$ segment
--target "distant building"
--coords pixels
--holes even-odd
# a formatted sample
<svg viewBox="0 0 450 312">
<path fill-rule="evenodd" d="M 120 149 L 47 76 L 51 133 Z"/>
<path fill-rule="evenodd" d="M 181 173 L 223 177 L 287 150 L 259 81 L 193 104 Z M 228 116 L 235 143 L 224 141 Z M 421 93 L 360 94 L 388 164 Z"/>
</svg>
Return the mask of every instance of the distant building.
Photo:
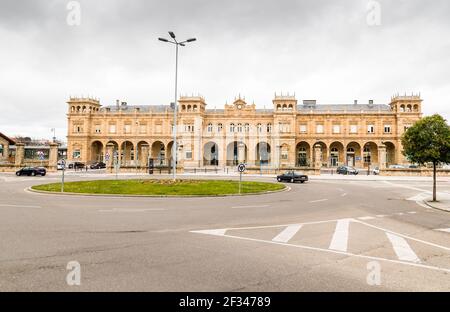
<svg viewBox="0 0 450 312">
<path fill-rule="evenodd" d="M 201 97 L 180 97 L 179 102 L 178 125 L 178 164 L 183 167 L 233 166 L 242 161 L 251 166 L 264 166 L 277 168 L 318 167 L 334 167 L 345 164 L 358 167 L 379 166 L 383 168 L 388 165 L 408 163 L 402 154 L 401 136 L 408 128 L 421 118 L 422 99 L 417 95 L 392 97 L 389 104 L 377 104 L 372 101 L 362 104 L 356 102 L 344 105 L 330 104 L 319 104 L 314 100 L 305 100 L 300 104 L 293 95 L 275 95 L 270 109 L 257 109 L 255 104 L 249 104 L 240 96 L 231 104 L 225 104 L 223 109 L 208 109 L 205 99 Z M 168 105 L 133 106 L 117 101 L 116 105 L 102 106 L 98 100 L 87 98 L 71 98 L 68 102 L 68 160 L 85 162 L 106 161 L 110 167 L 114 154 L 118 157 L 122 166 L 146 166 L 149 158 L 159 165 L 169 165 L 173 160 L 173 109 Z"/>
</svg>

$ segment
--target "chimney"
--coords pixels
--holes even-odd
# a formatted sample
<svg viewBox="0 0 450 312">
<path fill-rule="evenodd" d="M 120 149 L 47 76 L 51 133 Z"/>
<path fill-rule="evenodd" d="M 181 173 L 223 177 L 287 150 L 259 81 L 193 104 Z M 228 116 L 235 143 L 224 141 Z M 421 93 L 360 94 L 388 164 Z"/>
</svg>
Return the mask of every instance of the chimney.
<svg viewBox="0 0 450 312">
<path fill-rule="evenodd" d="M 373 105 L 374 103 L 374 101 L 373 100 L 369 100 L 369 105 Z"/>
<path fill-rule="evenodd" d="M 119 109 L 120 103 L 119 99 L 116 100 L 116 105 L 117 109 Z"/>
</svg>

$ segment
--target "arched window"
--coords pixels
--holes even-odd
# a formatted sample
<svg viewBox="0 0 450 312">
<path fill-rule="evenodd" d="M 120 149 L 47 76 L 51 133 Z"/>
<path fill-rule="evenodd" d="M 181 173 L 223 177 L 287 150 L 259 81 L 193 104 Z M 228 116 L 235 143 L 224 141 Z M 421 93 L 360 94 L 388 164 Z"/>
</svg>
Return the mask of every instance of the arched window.
<svg viewBox="0 0 450 312">
<path fill-rule="evenodd" d="M 212 123 L 208 123 L 207 130 L 207 132 L 211 133 L 213 129 L 213 127 Z"/>
<path fill-rule="evenodd" d="M 219 132 L 221 132 L 223 128 L 222 122 L 221 124 L 220 122 L 217 126 L 218 133 Z"/>
<path fill-rule="evenodd" d="M 354 148 L 351 148 L 351 147 L 347 149 L 347 152 L 350 153 L 355 153 L 355 152 Z"/>
<path fill-rule="evenodd" d="M 414 105 L 414 112 L 418 112 L 419 110 L 419 106 L 418 105 Z"/>
<path fill-rule="evenodd" d="M 288 108 L 290 111 L 293 110 L 293 106 L 291 103 L 288 107 Z"/>
<path fill-rule="evenodd" d="M 193 111 L 197 111 L 197 105 L 194 105 L 193 107 Z"/>
<path fill-rule="evenodd" d="M 240 123 L 238 123 L 237 128 L 237 132 L 241 133 L 242 131 L 242 124 Z"/>
<path fill-rule="evenodd" d="M 400 108 L 400 112 L 405 112 L 405 105 L 401 105 Z"/>
<path fill-rule="evenodd" d="M 246 131 L 248 133 L 250 130 L 250 126 L 247 122 L 244 126 L 245 133 Z"/>
<path fill-rule="evenodd" d="M 230 131 L 231 133 L 235 132 L 235 125 L 236 124 L 232 123 L 230 125 Z"/>
<path fill-rule="evenodd" d="M 281 110 L 281 105 L 279 103 L 277 106 L 277 110 Z"/>
<path fill-rule="evenodd" d="M 268 124 L 267 125 L 267 132 L 270 133 L 272 132 L 272 124 L 270 123 Z"/>
<path fill-rule="evenodd" d="M 412 107 L 413 106 L 409 105 L 407 107 L 407 112 L 411 112 L 412 111 Z"/>
<path fill-rule="evenodd" d="M 262 125 L 263 124 L 259 123 L 257 125 L 257 132 L 260 133 L 262 132 Z"/>
</svg>

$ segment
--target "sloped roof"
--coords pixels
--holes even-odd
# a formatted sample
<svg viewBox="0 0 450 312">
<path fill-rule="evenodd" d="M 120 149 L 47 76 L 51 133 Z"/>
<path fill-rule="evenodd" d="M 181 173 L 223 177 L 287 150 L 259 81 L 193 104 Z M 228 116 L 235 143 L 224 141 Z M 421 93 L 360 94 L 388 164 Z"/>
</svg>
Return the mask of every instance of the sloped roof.
<svg viewBox="0 0 450 312">
<path fill-rule="evenodd" d="M 298 111 L 311 111 L 309 110 L 318 111 L 343 112 L 344 111 L 352 112 L 365 111 L 365 112 L 372 111 L 390 111 L 391 109 L 389 105 L 383 104 L 318 104 L 316 105 L 298 105 L 297 108 Z"/>
<path fill-rule="evenodd" d="M 1 137 L 8 141 L 10 143 L 8 144 L 14 145 L 16 142 L 8 137 L 2 133 L 0 131 L 0 137 Z"/>
</svg>

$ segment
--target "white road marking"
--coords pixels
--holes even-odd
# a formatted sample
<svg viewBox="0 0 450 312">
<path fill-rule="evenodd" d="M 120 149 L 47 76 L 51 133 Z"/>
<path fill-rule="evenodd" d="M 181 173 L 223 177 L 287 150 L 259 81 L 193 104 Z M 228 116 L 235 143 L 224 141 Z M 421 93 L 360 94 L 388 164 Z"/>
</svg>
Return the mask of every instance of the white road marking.
<svg viewBox="0 0 450 312">
<path fill-rule="evenodd" d="M 414 238 L 410 236 L 391 231 L 362 221 L 355 220 L 355 221 L 370 227 L 398 236 L 402 237 L 406 239 L 412 240 L 418 242 L 431 246 L 442 249 L 448 251 L 450 251 L 450 248 L 433 243 L 418 239 Z"/>
<path fill-rule="evenodd" d="M 357 219 L 362 220 L 371 220 L 376 218 L 371 216 L 370 216 L 366 216 L 364 217 L 360 217 Z"/>
<path fill-rule="evenodd" d="M 342 251 L 347 252 L 348 237 L 349 225 L 351 220 L 349 219 L 342 219 L 337 221 L 336 227 L 330 244 L 329 249 L 334 250 Z"/>
<path fill-rule="evenodd" d="M 227 230 L 228 229 L 215 229 L 211 230 L 207 230 L 191 231 L 193 233 L 205 234 L 209 235 L 220 236 L 224 236 Z"/>
<path fill-rule="evenodd" d="M 415 211 L 412 211 L 408 212 L 408 214 L 417 214 L 417 212 Z"/>
<path fill-rule="evenodd" d="M 260 208 L 269 207 L 269 205 L 250 205 L 248 206 L 234 206 L 230 208 L 234 209 L 238 209 L 253 208 Z"/>
<path fill-rule="evenodd" d="M 293 225 L 289 226 L 286 228 L 274 238 L 273 237 L 272 241 L 279 242 L 287 243 L 301 228 L 303 226 L 300 224 L 296 225 Z"/>
<path fill-rule="evenodd" d="M 347 196 L 347 193 L 343 193 L 342 195 L 341 193 L 341 197 L 343 197 Z"/>
<path fill-rule="evenodd" d="M 218 230 L 209 230 L 205 231 L 190 231 L 194 233 L 206 234 L 222 236 L 228 238 L 250 241 L 277 245 L 297 248 L 306 250 L 343 255 L 348 256 L 364 259 L 368 259 L 372 260 L 381 261 L 398 264 L 427 269 L 449 273 L 450 273 L 450 269 L 421 264 L 422 263 L 407 262 L 403 261 L 395 260 L 372 256 L 357 254 L 346 252 L 315 247 L 285 243 L 270 241 L 260 239 L 220 234 L 214 233 L 214 231 L 220 231 Z M 226 231 L 227 229 L 221 230 Z"/>
<path fill-rule="evenodd" d="M 421 261 L 420 260 L 411 248 L 405 239 L 399 236 L 390 233 L 386 233 L 387 236 L 390 241 L 399 260 L 407 261 L 416 263 L 420 263 Z"/>
<path fill-rule="evenodd" d="M 442 229 L 436 229 L 436 231 L 446 232 L 450 233 L 450 228 L 446 228 Z"/>
<path fill-rule="evenodd" d="M 396 213 L 396 215 L 403 216 L 405 214 L 403 213 L 399 212 L 401 213 Z"/>
<path fill-rule="evenodd" d="M 382 218 L 387 217 L 387 215 L 376 215 L 377 218 Z"/>
<path fill-rule="evenodd" d="M 321 202 L 328 201 L 328 199 L 319 199 L 321 200 L 317 200 L 309 201 L 309 203 L 316 203 Z"/>
<path fill-rule="evenodd" d="M 0 204 L 0 207 L 11 207 L 28 208 L 38 208 L 36 209 L 42 208 L 41 206 L 29 205 L 22 205 L 6 204 Z"/>
<path fill-rule="evenodd" d="M 107 209 L 97 210 L 100 212 L 137 212 L 156 211 L 164 211 L 168 209 L 160 208 L 153 208 L 135 209 L 130 209 L 118 208 L 115 208 L 111 209 Z"/>
</svg>

